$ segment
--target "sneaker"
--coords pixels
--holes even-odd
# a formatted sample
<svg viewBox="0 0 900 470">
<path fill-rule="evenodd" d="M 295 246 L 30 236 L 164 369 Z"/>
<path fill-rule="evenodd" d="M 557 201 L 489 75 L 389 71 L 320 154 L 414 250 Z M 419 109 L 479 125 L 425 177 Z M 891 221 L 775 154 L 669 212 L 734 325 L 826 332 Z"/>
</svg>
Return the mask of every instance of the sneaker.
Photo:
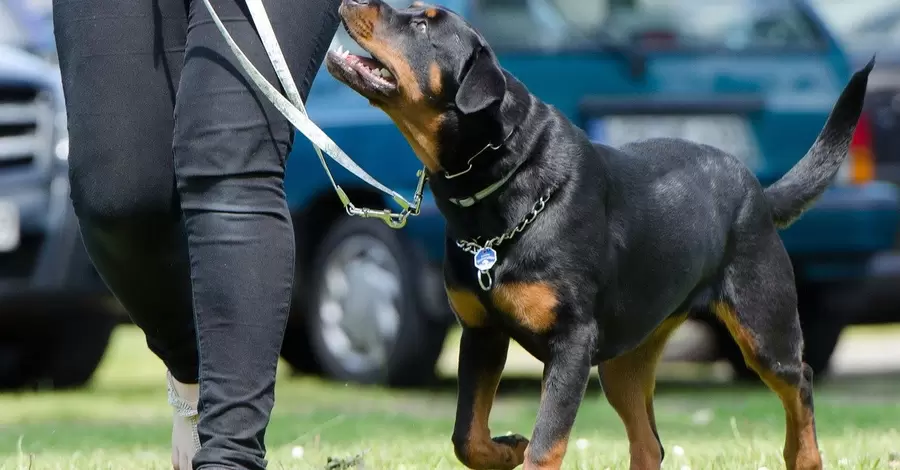
<svg viewBox="0 0 900 470">
<path fill-rule="evenodd" d="M 183 384 L 174 379 L 171 374 L 167 371 L 167 380 L 168 402 L 174 408 L 173 419 L 172 442 L 172 464 L 174 470 L 192 470 L 192 458 L 200 448 L 200 443 L 197 429 L 198 417 L 197 405 L 199 398 L 199 384 Z"/>
</svg>

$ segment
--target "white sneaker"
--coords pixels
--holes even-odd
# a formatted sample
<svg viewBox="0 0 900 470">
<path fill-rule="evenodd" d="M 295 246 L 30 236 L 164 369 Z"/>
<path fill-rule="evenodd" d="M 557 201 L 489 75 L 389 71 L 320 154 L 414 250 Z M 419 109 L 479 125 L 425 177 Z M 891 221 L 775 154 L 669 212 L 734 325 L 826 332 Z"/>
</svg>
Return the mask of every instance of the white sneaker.
<svg viewBox="0 0 900 470">
<path fill-rule="evenodd" d="M 172 464 L 174 470 L 192 470 L 192 459 L 201 446 L 197 429 L 198 417 L 199 384 L 183 384 L 174 379 L 168 371 L 167 378 L 168 402 L 174 409 L 172 437 Z"/>
</svg>

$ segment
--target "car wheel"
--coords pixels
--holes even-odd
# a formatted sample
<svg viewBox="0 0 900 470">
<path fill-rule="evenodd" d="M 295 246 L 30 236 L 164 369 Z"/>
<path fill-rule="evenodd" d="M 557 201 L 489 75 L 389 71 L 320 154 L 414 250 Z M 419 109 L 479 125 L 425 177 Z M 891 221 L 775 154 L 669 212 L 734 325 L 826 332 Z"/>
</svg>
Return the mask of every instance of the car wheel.
<svg viewBox="0 0 900 470">
<path fill-rule="evenodd" d="M 38 306 L 36 310 L 9 316 L 20 319 L 11 323 L 12 336 L 4 335 L 0 340 L 0 389 L 53 389 L 58 390 L 82 387 L 89 382 L 102 360 L 117 322 L 113 316 L 99 309 L 88 307 L 81 308 L 70 306 L 66 309 L 50 306 L 44 307 Z"/>
<path fill-rule="evenodd" d="M 295 375 L 319 375 L 323 372 L 321 365 L 318 361 L 311 345 L 308 329 L 306 324 L 307 314 L 304 302 L 299 298 L 295 297 L 285 333 L 281 351 L 281 356 L 290 367 Z"/>
<path fill-rule="evenodd" d="M 307 325 L 312 349 L 326 376 L 339 380 L 403 387 L 422 386 L 435 379 L 435 366 L 443 346 L 448 326 L 432 319 L 426 310 L 422 270 L 431 269 L 422 251 L 406 238 L 404 233 L 390 228 L 377 220 L 342 217 L 335 222 L 319 245 L 310 270 L 309 306 L 307 312 Z"/>
</svg>

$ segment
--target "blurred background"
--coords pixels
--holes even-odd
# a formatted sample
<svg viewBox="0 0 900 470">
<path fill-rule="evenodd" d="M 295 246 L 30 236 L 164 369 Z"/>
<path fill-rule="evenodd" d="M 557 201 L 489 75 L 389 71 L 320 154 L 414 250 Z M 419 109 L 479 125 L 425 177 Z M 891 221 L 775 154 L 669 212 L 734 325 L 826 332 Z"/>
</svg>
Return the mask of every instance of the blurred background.
<svg viewBox="0 0 900 470">
<path fill-rule="evenodd" d="M 849 74 L 878 51 L 878 61 L 848 159 L 833 187 L 801 220 L 781 233 L 795 264 L 807 359 L 820 376 L 900 370 L 900 355 L 885 353 L 900 337 L 900 257 L 897 252 L 900 200 L 896 184 L 900 179 L 900 3 L 894 0 L 447 0 L 441 3 L 465 15 L 493 45 L 502 63 L 542 99 L 558 107 L 595 140 L 614 145 L 649 136 L 683 137 L 724 148 L 743 159 L 766 185 L 774 181 L 802 157 L 815 138 Z M 129 348 L 143 348 L 139 335 L 100 281 L 82 247 L 68 195 L 66 121 L 54 49 L 51 0 L 1 0 L 0 5 L 0 390 L 84 388 L 104 361 L 122 361 L 109 338 L 130 331 Z M 294 374 L 340 382 L 395 387 L 429 387 L 454 374 L 455 323 L 444 296 L 440 274 L 443 223 L 431 199 L 405 229 L 396 232 L 375 221 L 346 217 L 306 139 L 298 135 L 288 165 L 286 187 L 297 233 L 297 276 L 294 307 L 283 349 L 284 366 Z M 405 141 L 386 116 L 323 72 L 317 78 L 307 106 L 311 117 L 364 168 L 391 187 L 411 196 L 418 164 Z M 718 323 L 693 322 L 685 325 L 667 348 L 663 375 L 683 371 L 726 382 L 751 379 L 733 342 Z M 342 170 L 336 177 L 357 205 L 381 207 L 392 203 Z M 518 350 L 511 358 L 508 375 L 539 376 L 539 365 Z M 334 40 L 360 53 L 341 29 Z M 404 7 L 408 0 L 385 0 Z"/>
</svg>

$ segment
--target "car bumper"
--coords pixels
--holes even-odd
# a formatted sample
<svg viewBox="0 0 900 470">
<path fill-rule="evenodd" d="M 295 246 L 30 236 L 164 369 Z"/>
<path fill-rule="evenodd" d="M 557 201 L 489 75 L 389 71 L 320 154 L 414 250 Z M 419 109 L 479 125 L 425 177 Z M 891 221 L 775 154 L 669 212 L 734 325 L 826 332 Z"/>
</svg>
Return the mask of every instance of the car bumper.
<svg viewBox="0 0 900 470">
<path fill-rule="evenodd" d="M 896 238 L 900 216 L 900 192 L 893 184 L 878 181 L 856 186 L 835 186 L 826 191 L 813 207 L 791 226 L 780 233 L 789 253 L 802 267 L 804 276 L 810 280 L 835 280 L 865 276 L 871 257 L 892 247 Z"/>
<path fill-rule="evenodd" d="M 73 279 L 73 269 L 79 269 L 87 260 L 79 237 L 76 219 L 70 203 L 68 180 L 61 171 L 51 178 L 24 178 L 5 181 L 0 190 L 0 200 L 14 204 L 18 208 L 20 223 L 20 242 L 17 248 L 7 253 L 0 253 L 0 299 L 30 298 L 46 295 L 93 293 L 104 293 L 102 282 L 82 276 Z"/>
</svg>

